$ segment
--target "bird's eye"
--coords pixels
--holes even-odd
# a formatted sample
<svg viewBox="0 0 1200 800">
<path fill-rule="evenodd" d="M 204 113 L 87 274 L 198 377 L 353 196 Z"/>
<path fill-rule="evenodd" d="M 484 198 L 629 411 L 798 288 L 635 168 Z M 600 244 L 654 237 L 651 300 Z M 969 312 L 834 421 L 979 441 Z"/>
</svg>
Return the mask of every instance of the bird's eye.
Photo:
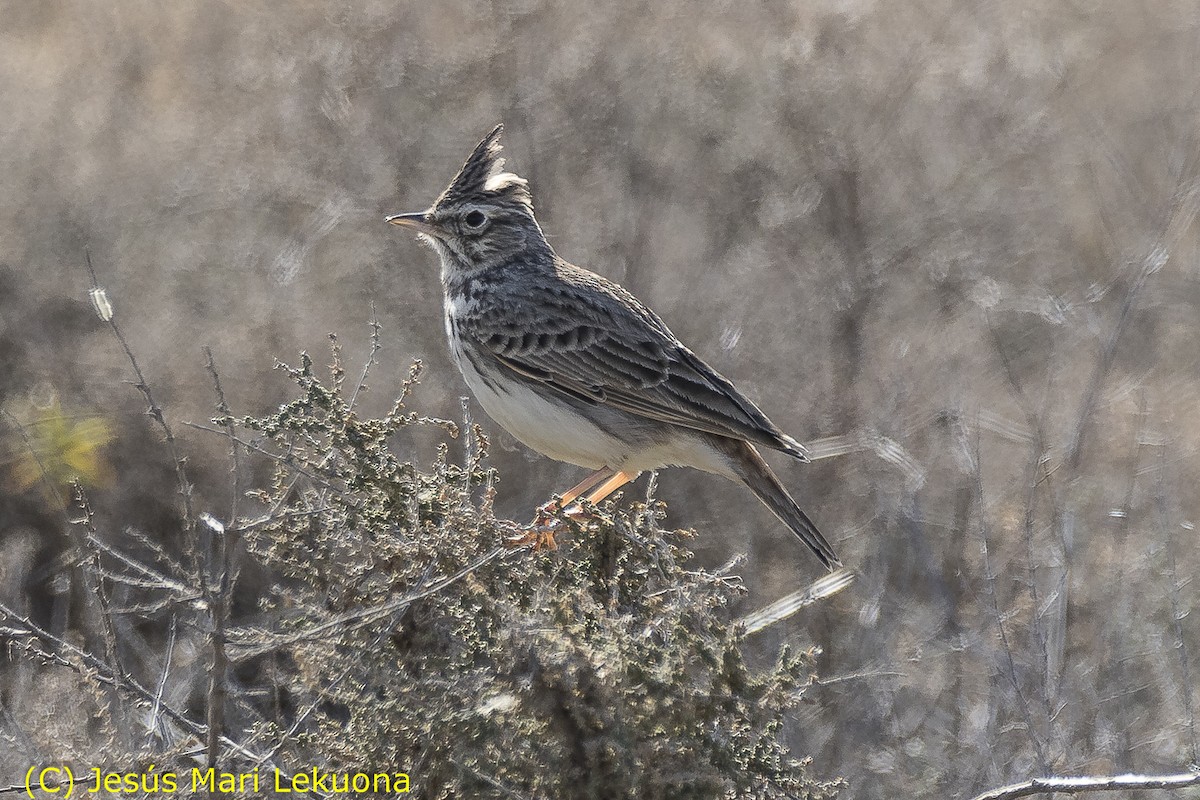
<svg viewBox="0 0 1200 800">
<path fill-rule="evenodd" d="M 477 229 L 483 226 L 486 221 L 486 217 L 484 213 L 478 210 L 471 210 L 464 218 L 465 224 L 470 228 Z"/>
</svg>

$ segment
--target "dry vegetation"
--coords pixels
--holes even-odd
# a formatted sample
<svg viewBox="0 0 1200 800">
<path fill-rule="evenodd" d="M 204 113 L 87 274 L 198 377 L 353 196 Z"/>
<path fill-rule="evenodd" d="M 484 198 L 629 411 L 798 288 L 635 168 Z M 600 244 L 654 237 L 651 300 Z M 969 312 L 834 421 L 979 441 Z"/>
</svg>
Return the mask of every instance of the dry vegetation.
<svg viewBox="0 0 1200 800">
<path fill-rule="evenodd" d="M 731 776 L 769 773 L 846 798 L 966 797 L 1036 775 L 1182 772 L 1197 761 L 1196 494 L 1200 482 L 1198 196 L 1200 12 L 1187 2 L 847 2 L 723 4 L 699 13 L 685 4 L 290 3 L 285 11 L 260 4 L 0 1 L 0 175 L 0 401 L 5 408 L 0 496 L 0 594 L 12 647 L 0 676 L 0 783 L 18 783 L 29 762 L 164 758 L 204 749 L 212 625 L 227 600 L 230 637 L 316 624 L 397 598 L 490 552 L 499 529 L 577 478 L 577 471 L 528 454 L 485 419 L 476 420 L 493 444 L 485 465 L 439 424 L 399 424 L 386 438 L 389 466 L 358 487 L 345 483 L 353 442 L 267 424 L 298 390 L 272 363 L 302 350 L 325 355 L 328 331 L 341 332 L 347 365 L 379 358 L 352 420 L 387 420 L 413 357 L 428 367 L 411 408 L 460 421 L 461 384 L 445 354 L 433 257 L 380 222 L 385 213 L 423 208 L 490 125 L 505 121 L 510 166 L 531 180 L 541 220 L 561 254 L 623 282 L 782 425 L 828 458 L 780 472 L 860 577 L 852 590 L 744 641 L 731 621 L 816 577 L 813 561 L 750 496 L 713 478 L 673 471 L 660 476 L 668 527 L 695 527 L 690 563 L 631 491 L 604 524 L 552 557 L 517 555 L 483 565 L 442 594 L 321 642 L 289 643 L 249 658 L 231 641 L 226 734 L 295 760 L 411 759 L 416 789 L 514 796 L 572 796 L 568 788 L 528 783 L 530 764 L 593 775 L 593 761 L 558 762 L 570 737 L 532 706 L 503 732 L 504 717 L 446 717 L 445 759 L 420 761 L 422 733 L 386 726 L 371 714 L 432 701 L 424 683 L 402 702 L 387 668 L 413 668 L 404 648 L 443 660 L 449 697 L 483 692 L 463 658 L 496 674 L 587 677 L 588 665 L 634 661 L 627 620 L 606 604 L 597 558 L 622 558 L 620 613 L 692 627 L 674 642 L 680 666 L 719 676 L 697 641 L 744 655 L 746 675 L 773 688 L 761 709 L 730 701 L 721 714 L 763 741 L 728 741 L 732 755 L 692 797 L 735 791 Z M 448 514 L 395 496 L 382 517 L 348 520 L 296 506 L 331 490 L 376 492 L 387 478 L 398 488 L 433 479 L 467 497 Z M 602 762 L 617 797 L 649 791 L 639 779 L 706 780 L 711 751 L 668 765 L 653 748 Z M 175 441 L 143 409 L 126 354 L 87 304 L 87 250 Z M 434 653 L 424 624 L 453 626 L 457 602 L 510 638 L 466 637 L 461 651 Z M 606 674 L 600 706 L 629 713 L 626 741 L 645 743 L 636 678 Z M 680 714 L 710 713 L 695 675 L 678 674 Z M 471 770 L 498 761 L 490 731 L 520 739 L 507 773 Z M 102 678 L 116 668 L 151 694 L 142 708 Z M 674 585 L 698 601 L 688 609 L 646 601 Z M 92 513 L 81 519 L 68 476 L 80 475 Z M 290 463 L 242 446 L 232 481 L 229 433 Z M 737 552 L 744 598 L 719 570 Z M 201 345 L 210 346 L 224 392 L 219 402 Z M 815 664 L 779 658 L 781 646 L 815 654 Z M 139 585 L 124 558 L 157 571 Z M 186 499 L 170 447 L 186 460 Z M 21 618 L 51 637 L 34 646 Z M 820 677 L 795 705 L 807 669 Z M 684 715 L 663 741 L 683 742 Z M 380 354 L 365 324 L 376 312 Z M 517 652 L 559 668 L 535 670 Z M 520 698 L 552 696 L 521 684 Z M 760 773 L 738 759 L 761 754 Z"/>
</svg>

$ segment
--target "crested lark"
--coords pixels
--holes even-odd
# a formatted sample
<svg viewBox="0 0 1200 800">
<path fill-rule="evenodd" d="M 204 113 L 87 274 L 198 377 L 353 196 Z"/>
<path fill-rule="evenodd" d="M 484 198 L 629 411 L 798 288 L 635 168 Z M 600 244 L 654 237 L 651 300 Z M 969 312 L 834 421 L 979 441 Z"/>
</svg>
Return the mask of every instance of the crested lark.
<svg viewBox="0 0 1200 800">
<path fill-rule="evenodd" d="M 448 187 L 426 211 L 390 216 L 386 221 L 415 230 L 440 256 L 446 328 L 454 358 L 479 403 L 491 417 L 524 444 L 552 458 L 593 469 L 594 473 L 562 497 L 564 507 L 582 496 L 595 503 L 644 471 L 669 466 L 689 466 L 743 483 L 807 545 L 828 569 L 840 564 L 830 544 L 798 506 L 757 451 L 756 444 L 779 450 L 800 461 L 809 461 L 804 447 L 779 429 L 727 380 L 681 343 L 658 316 L 621 287 L 599 275 L 567 263 L 553 251 L 534 216 L 527 181 L 502 169 L 499 125 L 476 147 Z"/>
</svg>

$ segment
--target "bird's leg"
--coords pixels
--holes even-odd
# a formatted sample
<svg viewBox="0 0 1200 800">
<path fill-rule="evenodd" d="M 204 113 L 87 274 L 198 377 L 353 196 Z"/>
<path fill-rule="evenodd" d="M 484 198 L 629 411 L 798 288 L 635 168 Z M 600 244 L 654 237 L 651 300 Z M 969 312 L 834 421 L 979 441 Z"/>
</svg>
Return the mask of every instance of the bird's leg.
<svg viewBox="0 0 1200 800">
<path fill-rule="evenodd" d="M 615 471 L 608 467 L 603 467 L 590 475 L 562 496 L 560 500 L 548 503 L 539 508 L 534 520 L 520 536 L 508 540 L 506 544 L 511 547 L 517 547 L 533 543 L 536 550 L 556 548 L 554 533 L 559 522 L 552 517 L 555 506 L 567 509 L 568 516 L 582 516 L 583 510 L 574 502 L 582 496 L 589 503 L 594 505 L 609 496 L 622 486 L 638 477 L 639 473 L 633 472 Z"/>
<path fill-rule="evenodd" d="M 616 473 L 610 468 L 606 466 L 596 470 L 574 487 L 563 494 L 558 503 L 559 507 L 566 508 L 570 505 L 579 497 L 589 491 L 599 483 L 610 478 Z M 553 510 L 554 500 L 541 507 L 538 512 Z"/>
<path fill-rule="evenodd" d="M 563 494 L 559 499 L 549 501 L 538 508 L 532 525 L 546 526 L 553 520 L 555 510 L 569 508 L 578 497 L 589 491 L 599 483 L 608 479 L 615 473 L 610 467 L 603 467 L 591 473 L 575 486 Z M 573 509 L 569 514 L 578 513 L 578 509 Z"/>
<path fill-rule="evenodd" d="M 506 544 L 511 547 L 519 547 L 533 542 L 535 549 L 554 549 L 556 545 L 553 538 L 553 530 L 557 524 L 553 514 L 556 510 L 570 507 L 576 499 L 613 475 L 614 471 L 608 467 L 602 467 L 586 476 L 582 481 L 562 495 L 559 499 L 549 501 L 538 508 L 533 521 L 525 529 L 524 533 L 507 540 Z M 580 513 L 580 509 L 576 508 L 567 513 L 576 514 Z"/>
<path fill-rule="evenodd" d="M 616 471 L 601 485 L 590 492 L 585 499 L 590 503 L 594 505 L 598 503 L 626 484 L 636 479 L 642 473 L 636 472 Z"/>
</svg>

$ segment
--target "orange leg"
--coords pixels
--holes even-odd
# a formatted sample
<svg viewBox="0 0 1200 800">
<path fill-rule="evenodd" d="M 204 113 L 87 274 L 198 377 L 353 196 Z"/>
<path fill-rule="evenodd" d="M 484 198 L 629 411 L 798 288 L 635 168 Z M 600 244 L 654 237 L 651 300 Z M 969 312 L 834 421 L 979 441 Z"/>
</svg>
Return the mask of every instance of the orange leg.
<svg viewBox="0 0 1200 800">
<path fill-rule="evenodd" d="M 546 526 L 552 521 L 555 510 L 560 508 L 565 509 L 571 506 L 577 498 L 589 491 L 599 483 L 612 477 L 615 473 L 610 467 L 603 467 L 586 476 L 582 481 L 562 495 L 560 499 L 547 502 L 537 509 L 533 526 Z"/>
<path fill-rule="evenodd" d="M 606 498 L 618 489 L 638 477 L 641 473 L 633 472 L 617 471 L 602 484 L 587 495 L 586 499 L 589 503 L 596 504 Z"/>
<path fill-rule="evenodd" d="M 564 508 L 574 502 L 577 498 L 590 490 L 602 481 L 606 480 L 617 474 L 610 467 L 602 467 L 589 475 L 582 481 L 574 487 L 561 496 L 560 505 Z"/>
<path fill-rule="evenodd" d="M 557 501 L 560 508 L 565 508 L 570 516 L 580 516 L 584 511 L 577 505 L 572 506 L 579 497 L 583 496 L 586 501 L 594 505 L 606 498 L 618 489 L 634 479 L 640 474 L 614 470 L 604 467 L 591 474 L 562 496 L 561 500 Z M 533 542 L 535 550 L 555 549 L 554 532 L 558 522 L 550 517 L 555 505 L 555 500 L 539 508 L 532 524 L 526 529 L 525 533 L 506 542 L 509 547 L 519 547 Z"/>
</svg>

